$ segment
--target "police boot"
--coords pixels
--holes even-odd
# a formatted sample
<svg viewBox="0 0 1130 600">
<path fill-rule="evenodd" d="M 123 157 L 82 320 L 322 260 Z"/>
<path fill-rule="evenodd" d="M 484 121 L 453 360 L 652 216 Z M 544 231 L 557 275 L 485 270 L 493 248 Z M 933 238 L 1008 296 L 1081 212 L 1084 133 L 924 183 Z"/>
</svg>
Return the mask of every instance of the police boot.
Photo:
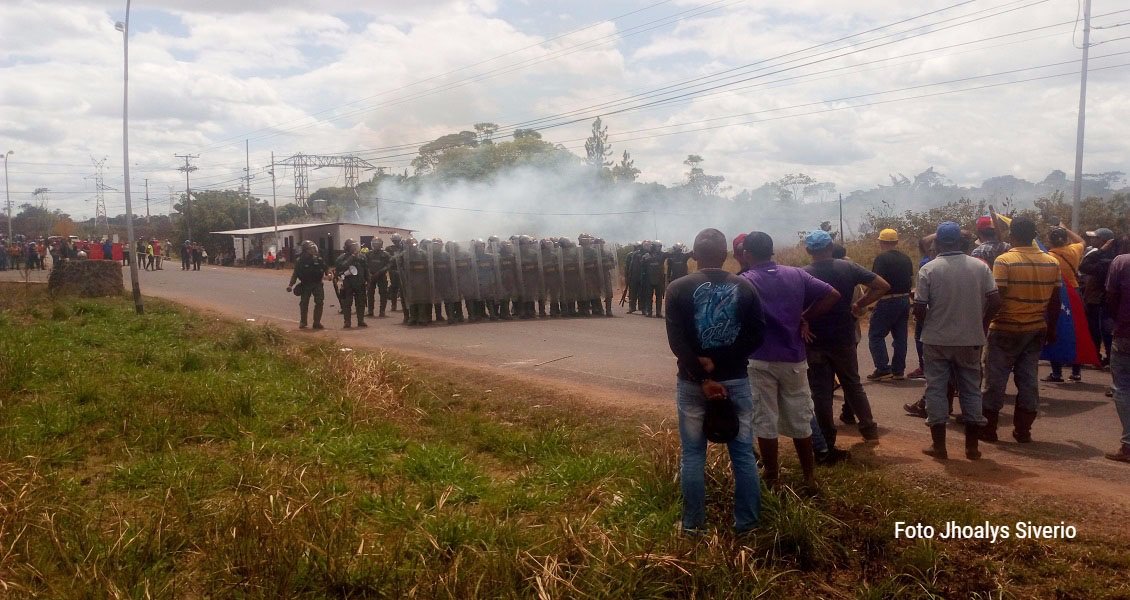
<svg viewBox="0 0 1130 600">
<path fill-rule="evenodd" d="M 314 308 L 313 317 L 313 329 L 317 330 L 324 329 L 324 327 L 321 322 L 323 311 L 323 306 L 316 304 Z"/>
<path fill-rule="evenodd" d="M 499 304 L 498 312 L 499 310 L 499 319 L 504 320 L 511 320 L 510 309 L 510 301 L 504 301 Z"/>
<path fill-rule="evenodd" d="M 445 313 L 446 311 L 448 325 L 453 325 L 458 323 L 459 319 L 454 308 L 454 303 L 447 302 L 443 304 Z"/>
<path fill-rule="evenodd" d="M 525 312 L 527 319 L 537 319 L 536 305 L 535 301 L 526 301 L 525 304 Z"/>
<path fill-rule="evenodd" d="M 999 411 L 986 409 L 983 409 L 983 416 L 987 419 L 987 423 L 981 427 L 978 436 L 979 440 L 989 442 L 998 442 L 998 436 L 997 431 L 999 416 Z"/>
<path fill-rule="evenodd" d="M 379 311 L 378 318 L 386 318 L 386 311 L 387 299 L 381 299 Z"/>
<path fill-rule="evenodd" d="M 436 322 L 442 322 L 446 321 L 443 314 L 443 303 L 434 303 L 435 319 Z"/>
<path fill-rule="evenodd" d="M 393 312 L 397 312 L 397 295 L 393 295 L 391 300 L 390 311 Z"/>
<path fill-rule="evenodd" d="M 600 300 L 599 299 L 595 299 L 590 302 L 590 308 L 592 316 L 602 316 L 604 315 Z"/>
<path fill-rule="evenodd" d="M 1038 414 L 1036 411 L 1031 411 L 1017 407 L 1014 416 L 1014 428 L 1012 435 L 1017 442 L 1022 443 L 1029 443 L 1032 441 L 1031 432 L 1031 428 Z"/>
<path fill-rule="evenodd" d="M 589 309 L 590 307 L 588 302 L 584 300 L 580 300 L 576 302 L 576 315 L 580 317 L 589 317 Z"/>
<path fill-rule="evenodd" d="M 945 444 L 946 434 L 946 425 L 944 424 L 930 426 L 932 445 L 923 450 L 923 453 L 937 459 L 948 459 L 948 455 Z"/>
<path fill-rule="evenodd" d="M 352 321 L 351 318 L 352 315 L 348 312 L 344 312 L 344 329 L 350 329 Z"/>
<path fill-rule="evenodd" d="M 548 315 L 546 309 L 546 304 L 547 304 L 545 300 L 538 300 L 538 316 L 541 318 L 546 318 Z"/>
<path fill-rule="evenodd" d="M 307 328 L 307 311 L 301 311 L 300 316 L 300 320 L 299 329 L 303 329 Z"/>
<path fill-rule="evenodd" d="M 612 310 L 612 300 L 607 298 L 604 302 L 605 306 L 605 317 L 613 317 Z"/>
</svg>

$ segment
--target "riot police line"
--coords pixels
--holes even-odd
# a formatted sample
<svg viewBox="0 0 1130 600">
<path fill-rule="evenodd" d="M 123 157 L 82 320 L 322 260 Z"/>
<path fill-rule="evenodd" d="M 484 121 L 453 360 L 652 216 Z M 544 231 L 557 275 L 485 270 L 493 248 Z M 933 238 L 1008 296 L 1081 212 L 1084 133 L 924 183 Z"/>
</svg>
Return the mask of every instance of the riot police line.
<svg viewBox="0 0 1130 600">
<path fill-rule="evenodd" d="M 315 298 L 314 328 L 321 328 L 320 289 L 322 276 L 330 272 L 346 328 L 352 327 L 355 308 L 357 327 L 367 327 L 365 317 L 385 318 L 388 312 L 401 312 L 404 324 L 420 327 L 435 322 L 456 323 L 522 319 L 612 316 L 613 294 L 622 272 L 625 276 L 625 287 L 631 291 L 633 313 L 638 303 L 641 313 L 651 315 L 651 305 L 643 299 L 645 288 L 662 303 L 663 289 L 671 274 L 685 273 L 689 253 L 678 243 L 673 253 L 663 253 L 660 242 L 634 243 L 625 270 L 619 263 L 620 247 L 583 233 L 575 241 L 565 237 L 540 239 L 520 234 L 503 241 L 498 236 L 461 243 L 437 238 L 418 240 L 393 234 L 386 249 L 383 239 L 377 238 L 364 250 L 352 239 L 344 241 L 345 250 L 330 269 L 317 253 L 317 246 L 303 244 L 303 253 L 296 262 L 289 290 L 302 297 L 300 327 L 306 328 L 309 298 Z M 665 259 L 670 266 L 666 277 L 662 272 Z"/>
</svg>

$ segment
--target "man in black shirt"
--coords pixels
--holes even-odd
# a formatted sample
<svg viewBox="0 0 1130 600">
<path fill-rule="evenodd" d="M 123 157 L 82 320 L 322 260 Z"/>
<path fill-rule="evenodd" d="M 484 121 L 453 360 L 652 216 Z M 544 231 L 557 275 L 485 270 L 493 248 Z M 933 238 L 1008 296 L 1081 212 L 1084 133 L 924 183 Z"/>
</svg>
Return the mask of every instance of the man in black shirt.
<svg viewBox="0 0 1130 600">
<path fill-rule="evenodd" d="M 812 393 L 817 422 L 829 449 L 817 456 L 818 462 L 834 462 L 847 454 L 835 447 L 837 432 L 833 416 L 833 394 L 837 377 L 843 389 L 845 402 L 857 419 L 861 435 L 867 440 L 877 440 L 878 435 L 868 398 L 860 382 L 855 331 L 857 314 L 884 295 L 891 287 L 883 278 L 853 262 L 832 258 L 834 250 L 833 240 L 827 232 L 816 230 L 805 238 L 806 249 L 814 261 L 804 269 L 815 277 L 829 284 L 839 292 L 840 300 L 827 312 L 813 319 L 808 325 L 812 336 L 806 343 L 809 382 Z M 853 293 L 857 285 L 865 285 L 868 289 L 866 295 L 853 303 Z"/>
<path fill-rule="evenodd" d="M 890 289 L 877 303 L 870 320 L 869 331 L 869 347 L 876 369 L 867 379 L 873 381 L 900 380 L 905 378 L 908 328 L 913 271 L 911 258 L 897 249 L 899 238 L 897 231 L 890 229 L 880 231 L 879 242 L 882 253 L 874 259 L 872 271 L 889 283 Z M 893 355 L 888 358 L 886 338 L 889 334 L 892 338 Z"/>
<path fill-rule="evenodd" d="M 705 524 L 705 468 L 707 441 L 703 426 L 709 403 L 729 402 L 738 421 L 737 436 L 727 443 L 735 480 L 734 525 L 737 532 L 748 531 L 757 525 L 760 509 L 760 486 L 752 443 L 753 399 L 751 385 L 746 373 L 748 357 L 763 341 L 765 322 L 759 298 L 751 283 L 721 269 L 727 255 L 726 237 L 716 229 L 705 229 L 696 236 L 692 255 L 700 270 L 673 281 L 666 289 L 666 326 L 669 345 L 677 358 L 678 370 L 677 404 L 681 447 L 680 479 L 683 496 L 682 529 L 686 532 L 701 532 Z"/>
</svg>

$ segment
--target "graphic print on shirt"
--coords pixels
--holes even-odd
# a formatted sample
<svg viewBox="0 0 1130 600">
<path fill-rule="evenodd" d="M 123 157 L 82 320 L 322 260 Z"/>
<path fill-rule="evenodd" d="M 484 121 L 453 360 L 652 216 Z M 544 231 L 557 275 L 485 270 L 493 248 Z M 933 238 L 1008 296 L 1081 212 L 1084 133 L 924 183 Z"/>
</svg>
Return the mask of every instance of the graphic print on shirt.
<svg viewBox="0 0 1130 600">
<path fill-rule="evenodd" d="M 728 346 L 734 343 L 740 331 L 740 324 L 736 315 L 739 298 L 737 284 L 706 282 L 695 289 L 693 296 L 696 329 L 702 350 Z"/>
</svg>

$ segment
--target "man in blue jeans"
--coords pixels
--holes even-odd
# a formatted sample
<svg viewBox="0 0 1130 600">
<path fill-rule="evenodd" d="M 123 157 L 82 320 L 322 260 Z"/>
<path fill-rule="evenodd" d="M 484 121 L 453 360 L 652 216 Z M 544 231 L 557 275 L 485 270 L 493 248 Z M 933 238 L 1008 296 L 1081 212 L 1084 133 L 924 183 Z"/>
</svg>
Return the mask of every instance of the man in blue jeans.
<svg viewBox="0 0 1130 600">
<path fill-rule="evenodd" d="M 748 282 L 721 268 L 728 254 L 725 236 L 716 229 L 705 229 L 696 236 L 692 255 L 700 270 L 673 281 L 666 289 L 666 327 L 669 344 L 677 359 L 678 369 L 677 404 L 681 447 L 680 478 L 683 500 L 682 530 L 687 533 L 701 533 L 705 526 L 705 470 L 707 443 L 704 424 L 709 403 L 729 402 L 737 420 L 737 436 L 727 443 L 735 481 L 734 530 L 740 534 L 757 526 L 760 510 L 760 485 L 752 443 L 753 400 L 750 382 L 746 375 L 747 356 L 762 343 L 765 323 L 758 294 Z"/>
<path fill-rule="evenodd" d="M 870 320 L 869 331 L 869 348 L 876 370 L 866 378 L 871 381 L 902 380 L 905 376 L 909 314 L 913 272 L 913 266 L 910 257 L 897 249 L 900 237 L 895 229 L 883 229 L 878 239 L 882 252 L 875 258 L 871 271 L 890 284 L 890 289 L 876 304 Z M 889 334 L 892 338 L 893 354 L 888 358 L 886 338 Z"/>
</svg>

